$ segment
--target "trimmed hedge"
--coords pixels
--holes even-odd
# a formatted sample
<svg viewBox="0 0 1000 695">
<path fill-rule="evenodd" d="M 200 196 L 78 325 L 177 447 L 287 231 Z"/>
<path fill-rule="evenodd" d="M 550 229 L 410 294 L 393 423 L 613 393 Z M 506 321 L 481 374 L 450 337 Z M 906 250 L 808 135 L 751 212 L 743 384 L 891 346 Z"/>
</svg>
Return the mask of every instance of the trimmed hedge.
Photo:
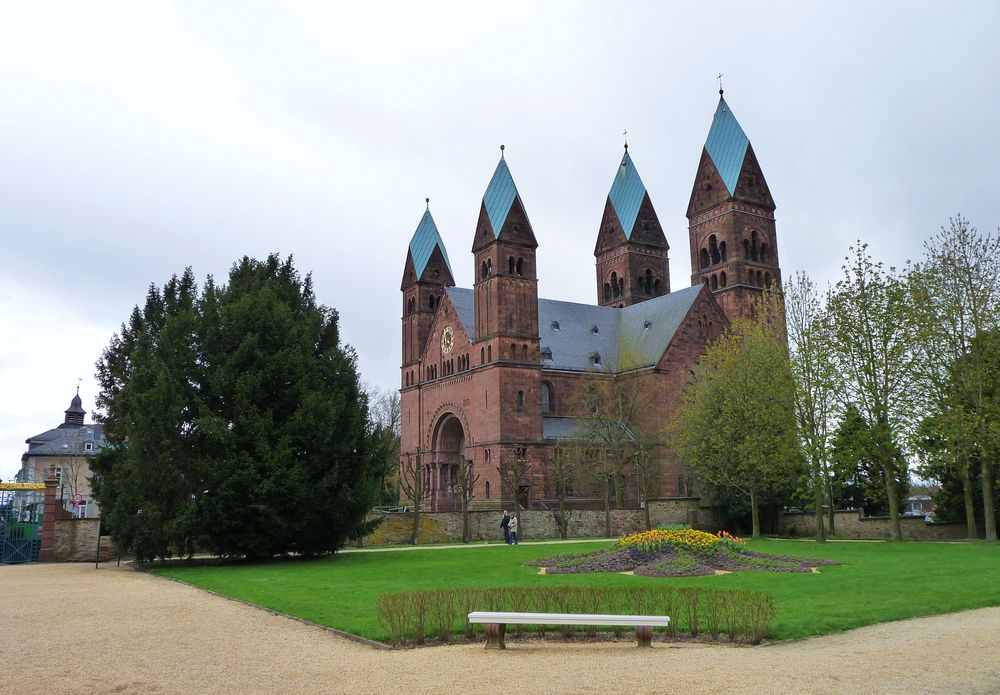
<svg viewBox="0 0 1000 695">
<path fill-rule="evenodd" d="M 759 644 L 765 636 L 774 613 L 774 602 L 771 594 L 739 589 L 715 589 L 656 587 L 502 587 L 409 591 L 378 596 L 377 603 L 379 622 L 389 634 L 389 641 L 396 646 L 409 642 L 424 644 L 430 638 L 446 643 L 456 633 L 472 640 L 483 628 L 467 621 L 468 613 L 478 610 L 497 611 L 639 615 L 666 615 L 671 617 L 670 627 L 658 629 L 668 641 L 683 638 L 725 638 L 734 643 Z M 508 628 L 515 638 L 533 631 L 539 638 L 551 631 L 560 633 L 564 638 L 571 638 L 578 629 L 591 636 L 597 635 L 597 626 L 513 625 Z M 628 627 L 612 627 L 615 636 L 622 636 Z"/>
</svg>

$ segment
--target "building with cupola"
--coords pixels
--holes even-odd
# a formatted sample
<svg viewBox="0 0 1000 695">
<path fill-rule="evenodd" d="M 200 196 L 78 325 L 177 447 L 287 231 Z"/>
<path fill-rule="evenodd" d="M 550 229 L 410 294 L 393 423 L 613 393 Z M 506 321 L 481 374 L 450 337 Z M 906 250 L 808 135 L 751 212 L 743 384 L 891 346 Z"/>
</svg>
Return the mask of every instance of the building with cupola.
<svg viewBox="0 0 1000 695">
<path fill-rule="evenodd" d="M 428 204 L 409 243 L 402 277 L 401 468 L 420 460 L 425 509 L 442 512 L 459 508 L 462 465 L 468 461 L 477 480 L 473 508 L 511 507 L 515 496 L 524 508 L 550 508 L 557 493 L 556 460 L 572 449 L 586 448 L 590 457 L 608 456 L 606 446 L 592 437 L 598 399 L 623 385 L 634 393 L 643 392 L 642 415 L 647 428 L 661 432 L 678 405 L 683 388 L 698 357 L 734 316 L 751 315 L 755 300 L 769 283 L 780 283 L 773 202 L 751 144 L 721 94 L 697 169 L 687 211 L 692 284 L 672 290 L 667 235 L 628 146 L 615 170 L 595 232 L 596 303 L 583 304 L 539 297 L 536 256 L 545 243 L 544 230 L 535 230 L 503 151 L 481 200 L 477 225 L 470 233 L 475 279 L 471 288 L 457 288 L 449 255 Z M 693 492 L 682 462 L 662 444 L 644 453 L 657 459 L 655 478 L 645 497 L 683 497 Z M 599 506 L 606 482 L 581 470 L 570 483 L 570 501 Z M 628 507 L 645 503 L 636 468 L 625 467 L 615 484 Z M 512 465 L 524 471 L 516 487 L 504 482 Z"/>
</svg>

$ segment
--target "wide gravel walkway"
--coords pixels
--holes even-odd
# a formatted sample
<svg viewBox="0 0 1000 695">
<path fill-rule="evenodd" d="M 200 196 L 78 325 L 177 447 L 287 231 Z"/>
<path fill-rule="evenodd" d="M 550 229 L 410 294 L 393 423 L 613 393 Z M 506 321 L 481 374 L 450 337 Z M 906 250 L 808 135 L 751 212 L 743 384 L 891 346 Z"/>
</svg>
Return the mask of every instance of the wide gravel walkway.
<svg viewBox="0 0 1000 695">
<path fill-rule="evenodd" d="M 1000 607 L 868 627 L 848 633 L 754 648 L 655 643 L 652 650 L 639 650 L 627 643 L 510 643 L 506 652 L 490 652 L 469 644 L 398 651 L 377 650 L 314 627 L 216 596 L 182 584 L 131 571 L 80 564 L 0 566 L 0 693 L 288 693 L 667 693 L 1000 693 Z"/>
</svg>

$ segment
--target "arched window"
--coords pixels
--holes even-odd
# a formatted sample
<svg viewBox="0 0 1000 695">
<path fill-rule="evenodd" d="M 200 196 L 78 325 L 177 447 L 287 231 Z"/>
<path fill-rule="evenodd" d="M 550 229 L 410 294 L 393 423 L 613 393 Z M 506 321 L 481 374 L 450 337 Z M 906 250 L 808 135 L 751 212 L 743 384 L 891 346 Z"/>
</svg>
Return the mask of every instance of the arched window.
<svg viewBox="0 0 1000 695">
<path fill-rule="evenodd" d="M 697 322 L 698 330 L 698 334 L 703 336 L 704 334 L 704 326 L 700 318 Z"/>
<path fill-rule="evenodd" d="M 428 307 L 431 311 L 435 308 L 436 304 L 436 297 L 432 294 L 428 296 Z"/>
<path fill-rule="evenodd" d="M 612 271 L 611 276 L 611 281 L 613 297 L 616 298 L 620 296 L 617 272 Z"/>
<path fill-rule="evenodd" d="M 637 276 L 635 288 L 637 292 L 644 292 L 644 278 L 641 274 Z"/>
<path fill-rule="evenodd" d="M 654 296 L 661 296 L 661 283 L 659 279 L 655 279 L 653 285 L 653 292 Z"/>
<path fill-rule="evenodd" d="M 481 279 L 485 279 L 488 275 L 488 267 L 486 261 L 483 261 L 481 264 L 480 275 L 481 273 Z"/>
<path fill-rule="evenodd" d="M 759 260 L 759 243 L 760 245 L 758 232 L 754 230 L 751 234 L 750 255 L 751 260 L 755 261 Z"/>
<path fill-rule="evenodd" d="M 699 255 L 700 261 L 700 268 L 707 268 L 709 264 L 709 258 L 708 251 L 704 248 L 702 248 Z"/>
<path fill-rule="evenodd" d="M 618 283 L 618 296 L 623 296 L 624 294 L 624 278 L 619 278 Z"/>
<path fill-rule="evenodd" d="M 523 275 L 523 259 L 518 257 L 516 264 L 516 274 L 519 276 Z"/>
<path fill-rule="evenodd" d="M 611 284 L 606 282 L 604 285 L 604 300 L 608 302 L 611 298 L 612 291 L 611 293 Z"/>
<path fill-rule="evenodd" d="M 492 362 L 492 346 L 488 344 L 487 349 L 487 360 L 488 362 Z"/>
<path fill-rule="evenodd" d="M 522 347 L 522 361 L 528 361 L 528 348 L 527 344 L 523 344 Z"/>
<path fill-rule="evenodd" d="M 552 388 L 549 382 L 542 381 L 541 384 L 541 409 L 542 413 L 548 413 L 552 412 Z"/>
<path fill-rule="evenodd" d="M 486 499 L 490 499 L 490 482 L 486 480 L 485 485 L 485 495 Z"/>
<path fill-rule="evenodd" d="M 760 255 L 760 262 L 764 263 L 768 263 L 768 248 L 766 243 L 761 243 L 760 246 L 759 257 Z"/>
<path fill-rule="evenodd" d="M 517 348 L 516 344 L 512 343 L 510 345 L 510 359 L 512 360 L 516 360 L 517 358 Z"/>
<path fill-rule="evenodd" d="M 751 255 L 750 248 L 750 241 L 746 239 L 743 240 L 744 254 L 744 258 L 749 260 Z"/>
<path fill-rule="evenodd" d="M 480 363 L 483 364 L 485 363 L 485 348 L 481 347 Z"/>
<path fill-rule="evenodd" d="M 718 283 L 717 276 L 713 274 L 711 277 L 711 289 L 714 290 L 718 289 Z"/>
<path fill-rule="evenodd" d="M 727 259 L 727 255 L 726 242 L 722 241 L 719 245 L 720 252 L 721 256 L 721 261 L 726 263 Z"/>
<path fill-rule="evenodd" d="M 710 286 L 710 282 L 709 275 L 708 277 L 707 275 L 703 277 L 704 284 L 707 286 Z"/>
<path fill-rule="evenodd" d="M 646 269 L 645 274 L 644 290 L 646 295 L 649 296 L 653 294 L 653 274 L 651 269 Z"/>
<path fill-rule="evenodd" d="M 771 279 L 770 274 L 766 272 L 764 275 L 764 286 L 766 287 L 770 287 L 771 283 Z"/>
<path fill-rule="evenodd" d="M 509 257 L 508 259 L 509 275 L 513 275 L 515 271 L 515 261 L 513 257 Z"/>
<path fill-rule="evenodd" d="M 516 397 L 516 409 L 519 413 L 523 410 L 524 406 L 524 391 L 518 391 Z"/>
<path fill-rule="evenodd" d="M 709 238 L 709 248 L 711 259 L 713 265 L 720 263 L 721 259 L 720 251 L 718 245 L 716 235 L 712 234 Z"/>
<path fill-rule="evenodd" d="M 762 272 L 758 270 L 756 273 L 756 278 L 758 287 L 759 286 L 763 286 L 762 276 Z"/>
<path fill-rule="evenodd" d="M 725 271 L 720 272 L 720 286 L 724 289 L 727 285 L 727 276 Z"/>
</svg>

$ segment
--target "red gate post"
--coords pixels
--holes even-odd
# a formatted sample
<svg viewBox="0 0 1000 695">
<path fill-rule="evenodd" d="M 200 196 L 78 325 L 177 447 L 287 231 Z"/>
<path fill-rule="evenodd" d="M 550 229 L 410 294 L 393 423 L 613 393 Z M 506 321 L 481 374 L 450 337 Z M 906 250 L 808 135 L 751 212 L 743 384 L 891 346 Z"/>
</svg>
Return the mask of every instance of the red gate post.
<svg viewBox="0 0 1000 695">
<path fill-rule="evenodd" d="M 55 562 L 54 534 L 56 515 L 56 497 L 59 480 L 56 476 L 54 467 L 44 481 L 45 486 L 42 529 L 41 534 L 41 546 L 39 556 L 39 562 Z"/>
</svg>

